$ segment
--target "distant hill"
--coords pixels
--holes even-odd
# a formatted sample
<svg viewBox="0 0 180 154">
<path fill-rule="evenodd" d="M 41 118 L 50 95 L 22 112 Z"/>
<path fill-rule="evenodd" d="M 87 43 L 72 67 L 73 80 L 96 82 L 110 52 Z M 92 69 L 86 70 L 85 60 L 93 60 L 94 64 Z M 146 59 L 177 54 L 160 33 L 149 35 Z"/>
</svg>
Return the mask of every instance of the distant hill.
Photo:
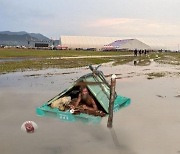
<svg viewBox="0 0 180 154">
<path fill-rule="evenodd" d="M 38 41 L 38 39 L 29 35 L 30 34 L 16 35 L 12 35 L 4 34 L 0 34 L 0 41 Z"/>
<path fill-rule="evenodd" d="M 39 33 L 29 33 L 30 36 L 38 39 L 38 40 L 45 41 L 49 41 L 50 39 L 43 35 Z"/>
<path fill-rule="evenodd" d="M 17 32 L 5 31 L 1 31 L 0 34 L 0 45 L 17 46 L 29 46 L 34 47 L 35 45 L 35 43 L 46 43 L 50 46 L 52 45 L 56 46 L 60 44 L 59 40 L 53 40 L 53 41 L 47 37 L 39 33 L 30 33 L 23 31 Z"/>
<path fill-rule="evenodd" d="M 28 33 L 24 31 L 17 32 L 3 31 L 1 32 L 0 33 L 0 41 L 47 41 L 51 40 L 47 37 L 39 33 Z"/>
</svg>

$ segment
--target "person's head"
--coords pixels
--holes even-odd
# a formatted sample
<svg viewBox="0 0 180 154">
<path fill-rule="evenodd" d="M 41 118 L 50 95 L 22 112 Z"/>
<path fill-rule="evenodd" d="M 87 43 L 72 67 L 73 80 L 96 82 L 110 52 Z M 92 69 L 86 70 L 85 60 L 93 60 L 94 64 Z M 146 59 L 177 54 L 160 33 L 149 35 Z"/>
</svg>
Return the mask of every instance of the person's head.
<svg viewBox="0 0 180 154">
<path fill-rule="evenodd" d="M 85 87 L 81 87 L 81 93 L 85 95 L 88 94 L 88 89 Z"/>
<path fill-rule="evenodd" d="M 82 99 L 87 99 L 87 98 L 89 94 L 88 89 L 85 87 L 81 87 L 81 91 Z"/>
</svg>

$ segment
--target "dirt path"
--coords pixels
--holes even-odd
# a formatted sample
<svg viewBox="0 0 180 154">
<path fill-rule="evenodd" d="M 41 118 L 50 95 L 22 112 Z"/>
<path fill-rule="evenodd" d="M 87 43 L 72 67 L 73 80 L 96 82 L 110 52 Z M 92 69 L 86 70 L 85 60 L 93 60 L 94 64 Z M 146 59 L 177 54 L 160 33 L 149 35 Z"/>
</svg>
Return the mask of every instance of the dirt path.
<svg viewBox="0 0 180 154">
<path fill-rule="evenodd" d="M 130 57 L 131 56 L 132 57 L 134 55 L 109 55 L 105 56 L 84 56 L 70 57 L 57 57 L 47 58 L 50 59 L 76 59 L 89 58 L 107 58 L 120 57 Z"/>
</svg>

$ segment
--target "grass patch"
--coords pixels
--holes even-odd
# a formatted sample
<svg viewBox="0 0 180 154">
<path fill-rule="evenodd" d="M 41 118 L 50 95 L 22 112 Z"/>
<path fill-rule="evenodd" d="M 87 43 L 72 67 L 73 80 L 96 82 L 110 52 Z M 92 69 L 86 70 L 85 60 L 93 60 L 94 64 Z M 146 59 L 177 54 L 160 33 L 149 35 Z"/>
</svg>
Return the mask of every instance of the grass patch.
<svg viewBox="0 0 180 154">
<path fill-rule="evenodd" d="M 7 72 L 22 71 L 31 69 L 36 69 L 57 68 L 70 68 L 81 67 L 86 66 L 92 64 L 99 64 L 109 62 L 113 60 L 109 58 L 90 58 L 70 59 L 48 59 L 46 58 L 59 57 L 57 58 L 66 57 L 89 56 L 115 56 L 128 54 L 132 54 L 132 52 L 112 52 L 92 51 L 87 51 L 67 50 L 45 50 L 25 49 L 18 49 L 15 48 L 11 49 L 0 49 L 0 57 L 1 59 L 6 58 L 4 59 L 16 58 L 28 58 L 22 61 L 18 61 L 0 62 L 0 73 Z M 28 59 L 29 58 L 36 58 L 32 60 Z"/>
<path fill-rule="evenodd" d="M 160 63 L 176 64 L 180 65 L 180 53 L 157 53 L 153 52 L 145 56 L 145 55 L 134 57 L 132 52 L 125 52 L 123 51 L 119 52 L 111 51 L 107 52 L 97 51 L 91 51 L 63 50 L 46 50 L 24 49 L 15 49 L 17 48 L 6 49 L 0 48 L 0 59 L 21 58 L 26 58 L 26 60 L 20 61 L 14 61 L 0 62 L 0 73 L 12 72 L 17 71 L 22 71 L 31 69 L 37 69 L 37 70 L 41 69 L 52 68 L 71 68 L 87 66 L 91 64 L 98 64 L 105 63 L 113 61 L 113 65 L 120 65 L 129 63 L 134 61 L 135 60 L 137 61 L 137 65 L 142 66 L 148 65 L 152 62 L 149 61 L 152 59 L 157 62 Z M 112 57 L 99 58 L 95 58 L 65 59 L 48 59 L 46 58 L 59 57 L 57 58 L 66 57 L 89 56 L 119 56 L 121 55 L 130 55 L 132 56 Z M 162 74 L 149 74 L 149 77 L 162 77 Z M 33 57 L 33 60 L 28 59 Z M 177 63 L 172 63 L 175 62 Z"/>
<path fill-rule="evenodd" d="M 134 57 L 130 56 L 126 56 L 128 57 L 123 57 L 115 58 L 111 59 L 115 62 L 113 64 L 114 66 L 119 65 L 126 64 L 134 60 Z"/>
<path fill-rule="evenodd" d="M 151 61 L 151 59 L 159 59 L 162 55 L 158 53 L 151 53 L 147 55 L 137 56 L 138 57 L 130 56 L 124 57 L 114 58 L 114 64 L 112 65 L 117 65 L 126 64 L 130 62 L 137 61 L 137 64 L 135 65 L 141 66 L 145 66 L 150 65 Z"/>
<path fill-rule="evenodd" d="M 151 72 L 153 73 L 149 73 L 145 74 L 148 75 L 147 79 L 159 78 L 162 77 L 166 76 L 166 73 L 164 72 Z"/>
<path fill-rule="evenodd" d="M 93 56 L 91 55 L 98 56 L 104 56 L 104 55 L 108 56 L 115 55 L 119 55 L 132 54 L 132 52 L 111 52 L 93 51 L 88 51 L 66 50 L 46 50 L 28 49 L 15 49 L 17 48 L 8 49 L 0 48 L 0 58 L 8 58 L 23 57 L 40 58 L 57 57 L 68 57 L 85 56 Z"/>
<path fill-rule="evenodd" d="M 160 58 L 155 60 L 157 61 L 156 62 L 164 64 L 179 65 L 180 65 L 180 53 L 176 53 L 172 52 L 174 53 L 162 53 L 158 54 L 160 55 Z"/>
<path fill-rule="evenodd" d="M 99 64 L 109 62 L 110 60 L 106 58 L 107 59 L 93 58 L 91 59 L 89 58 L 85 59 L 65 59 L 51 60 L 47 59 L 39 60 L 30 60 L 14 62 L 8 62 L 0 63 L 0 72 L 1 74 L 7 72 L 21 71 L 30 70 L 39 70 L 49 68 L 71 68 L 87 66 L 91 64 Z"/>
</svg>

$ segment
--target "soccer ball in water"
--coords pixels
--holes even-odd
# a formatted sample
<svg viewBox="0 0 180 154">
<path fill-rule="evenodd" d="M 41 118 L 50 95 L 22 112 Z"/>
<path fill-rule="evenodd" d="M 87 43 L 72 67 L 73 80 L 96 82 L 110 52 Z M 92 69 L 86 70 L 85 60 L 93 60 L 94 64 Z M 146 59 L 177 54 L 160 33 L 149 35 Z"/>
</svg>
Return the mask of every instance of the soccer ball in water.
<svg viewBox="0 0 180 154">
<path fill-rule="evenodd" d="M 21 129 L 23 131 L 29 133 L 34 133 L 37 129 L 38 128 L 37 124 L 33 121 L 26 121 L 22 124 Z"/>
</svg>

